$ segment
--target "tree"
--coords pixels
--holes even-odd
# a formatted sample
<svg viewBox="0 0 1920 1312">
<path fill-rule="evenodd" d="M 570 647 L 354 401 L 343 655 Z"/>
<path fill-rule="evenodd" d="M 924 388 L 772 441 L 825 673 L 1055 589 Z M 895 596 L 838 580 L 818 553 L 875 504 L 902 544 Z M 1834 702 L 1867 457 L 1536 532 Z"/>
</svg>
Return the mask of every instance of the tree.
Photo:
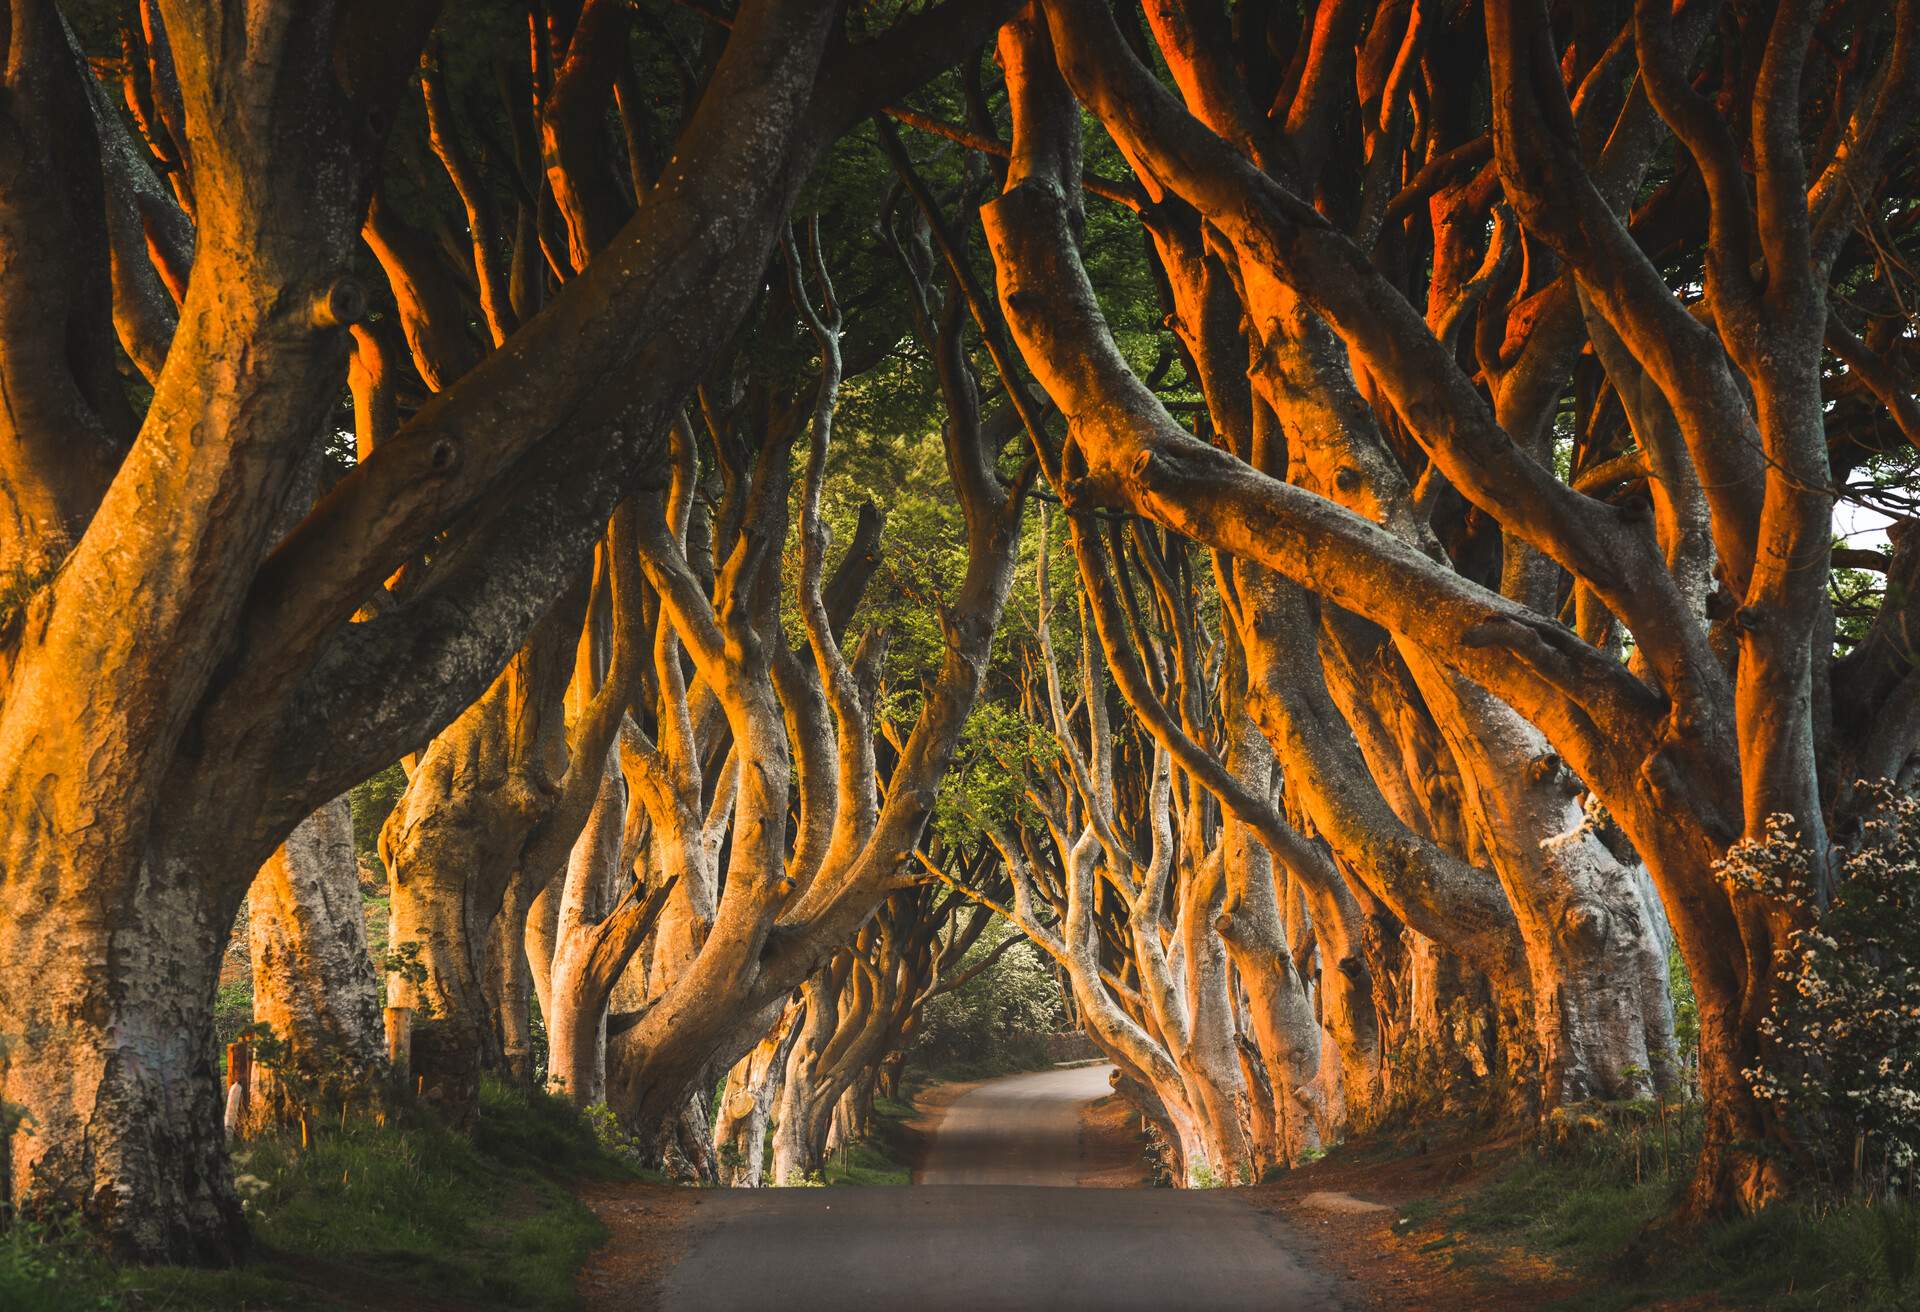
<svg viewBox="0 0 1920 1312">
<path fill-rule="evenodd" d="M 672 138 L 672 160 L 628 219 L 603 204 L 618 186 L 596 174 L 630 11 L 617 2 L 543 8 L 531 79 L 561 88 L 523 216 L 544 239 L 538 195 L 549 193 L 567 243 L 516 242 L 537 280 L 536 248 L 564 284 L 471 368 L 424 378 L 436 390 L 387 432 L 379 360 L 350 331 L 375 305 L 356 254 L 394 126 L 436 15 L 432 4 L 146 5 L 127 77 L 174 199 L 146 185 L 49 0 L 18 0 L 7 8 L 7 155 L 0 209 L 8 267 L 36 272 L 5 287 L 8 489 L 14 516 L 0 702 L 5 838 L 0 845 L 0 1030 L 11 1037 L 0 1094 L 33 1118 L 10 1152 L 9 1201 L 74 1205 L 127 1256 L 217 1261 L 238 1253 L 245 1233 L 223 1161 L 210 1025 L 214 965 L 251 875 L 306 814 L 427 740 L 493 683 L 578 572 L 619 502 L 647 481 L 673 417 L 754 296 L 788 206 L 812 164 L 841 131 L 925 78 L 1002 16 L 990 3 L 938 7 L 863 39 L 836 26 L 836 5 L 783 0 L 743 5 Z M 371 448 L 294 529 L 276 530 L 341 401 L 353 340 Z M 389 270 L 387 280 L 418 356 L 434 369 L 422 329 L 457 342 L 466 332 L 465 293 L 441 314 Z M 112 374 L 114 329 L 153 377 L 146 406 Z M 148 265 L 101 219 L 141 214 Z M 154 286 L 181 293 L 171 316 Z"/>
<path fill-rule="evenodd" d="M 247 901 L 248 948 L 253 972 L 253 1019 L 273 1051 L 273 1060 L 255 1062 L 246 1118 L 255 1127 L 343 1113 L 349 1105 L 381 1107 L 389 1096 L 378 987 L 367 943 L 349 807 L 344 796 L 320 808 L 293 831 L 252 882 Z"/>
<path fill-rule="evenodd" d="M 781 591 L 777 548 L 786 537 L 787 429 L 715 431 L 729 493 L 718 518 L 733 545 L 717 551 L 711 597 L 691 566 L 682 501 L 642 511 L 642 566 L 680 643 L 725 718 L 736 768 L 727 868 L 709 930 L 682 972 L 614 1042 L 608 1101 L 638 1125 L 657 1125 L 691 1092 L 751 1050 L 793 990 L 869 919 L 886 896 L 918 878 L 909 866 L 979 689 L 1011 578 L 1027 476 L 1003 484 L 994 461 L 1013 430 L 1004 413 L 982 417 L 977 380 L 960 350 L 958 298 L 950 292 L 937 340 L 947 417 L 942 434 L 948 473 L 965 522 L 967 565 L 942 619 L 944 650 L 880 793 L 873 715 L 859 657 L 849 663 L 825 603 L 820 490 L 838 383 L 837 311 L 816 240 L 809 262 L 822 302 L 816 309 L 795 255 L 792 298 L 818 343 L 821 373 L 807 423 L 809 445 L 799 529 L 805 555 L 798 590 L 809 662 L 789 650 L 779 629 Z M 792 856 L 788 857 L 789 787 L 798 788 Z M 675 488 L 692 487 L 688 448 Z"/>
<path fill-rule="evenodd" d="M 1821 333 L 1861 197 L 1887 186 L 1901 137 L 1892 108 L 1913 79 L 1912 9 L 1819 31 L 1853 48 L 1840 98 L 1813 99 L 1807 65 L 1832 48 L 1818 44 L 1813 6 L 1784 5 L 1750 27 L 1759 63 L 1717 46 L 1722 81 L 1751 117 L 1731 121 L 1691 89 L 1705 14 L 1642 3 L 1617 40 L 1582 33 L 1563 62 L 1541 7 L 1486 5 L 1492 169 L 1470 215 L 1505 200 L 1528 246 L 1519 278 L 1505 219 L 1482 239 L 1430 190 L 1463 156 L 1433 118 L 1417 170 L 1391 82 L 1354 82 L 1381 93 L 1380 133 L 1360 178 L 1317 177 L 1335 124 L 1365 107 L 1345 80 L 1369 5 L 1335 6 L 1304 42 L 1276 112 L 1247 93 L 1217 10 L 1148 8 L 1179 96 L 1161 86 L 1106 14 L 1062 0 L 1002 31 L 1016 140 L 1006 190 L 984 213 L 1009 326 L 1052 401 L 1066 414 L 1074 505 L 1125 506 L 1303 587 L 1388 631 L 1416 673 L 1427 660 L 1503 702 L 1542 735 L 1645 860 L 1694 978 L 1709 1134 L 1693 1193 L 1697 1208 L 1751 1206 L 1785 1187 L 1777 1159 L 1756 1146 L 1783 1134 L 1741 1078 L 1772 988 L 1784 909 L 1726 887 L 1712 863 L 1741 835 L 1792 816 L 1817 855 L 1835 780 L 1822 780 L 1815 744 L 1827 739 L 1825 569 L 1832 497 L 1822 405 Z M 1277 359 L 1266 396 L 1288 481 L 1245 454 L 1200 442 L 1132 376 L 1102 329 L 1070 233 L 1079 192 L 1071 90 L 1102 121 L 1160 203 L 1201 217 L 1234 295 Z M 1583 332 L 1626 409 L 1634 438 L 1656 472 L 1651 513 L 1594 497 L 1556 477 L 1546 441 Z M 1665 124 L 1684 146 L 1707 197 L 1699 238 L 1708 297 L 1697 316 L 1624 215 Z M 1428 232 L 1459 270 L 1482 244 L 1481 275 L 1429 290 L 1443 314 L 1418 313 L 1397 278 L 1400 251 L 1368 251 L 1381 232 L 1373 218 L 1430 194 Z M 1477 582 L 1461 548 L 1442 555 L 1402 526 L 1449 490 L 1499 527 L 1499 579 Z M 1288 355 L 1338 349 L 1309 387 L 1281 390 Z M 1404 24 L 1400 77 L 1448 45 Z M 1758 161 L 1753 198 L 1741 182 L 1734 132 Z M 1715 588 L 1701 579 L 1699 526 L 1713 539 Z M 1616 625 L 1634 640 L 1630 664 L 1605 645 Z M 1462 358 L 1470 316 L 1478 360 L 1471 374 Z M 1562 605 L 1578 606 L 1580 632 L 1557 623 Z M 1348 459 L 1314 459 L 1322 439 Z"/>
</svg>

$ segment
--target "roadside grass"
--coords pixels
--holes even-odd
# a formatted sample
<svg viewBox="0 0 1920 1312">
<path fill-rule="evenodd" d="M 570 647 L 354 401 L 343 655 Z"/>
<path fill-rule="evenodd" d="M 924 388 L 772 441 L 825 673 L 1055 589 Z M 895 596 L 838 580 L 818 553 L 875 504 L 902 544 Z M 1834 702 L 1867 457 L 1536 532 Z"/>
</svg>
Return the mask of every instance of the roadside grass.
<svg viewBox="0 0 1920 1312">
<path fill-rule="evenodd" d="M 1056 1064 L 1043 1043 L 1036 1042 L 1001 1045 L 983 1054 L 948 1058 L 927 1066 L 910 1059 L 901 1080 L 901 1095 L 909 1101 L 921 1091 L 939 1084 L 985 1080 L 1010 1075 L 1055 1069 Z"/>
<path fill-rule="evenodd" d="M 917 1115 L 916 1109 L 904 1103 L 881 1096 L 875 1098 L 869 1135 L 828 1155 L 820 1175 L 827 1186 L 904 1186 L 912 1183 L 912 1169 L 908 1159 L 911 1152 L 910 1132 L 905 1125 Z"/>
<path fill-rule="evenodd" d="M 997 1080 L 1002 1076 L 1022 1076 L 1031 1070 L 1052 1070 L 1056 1064 L 1042 1041 L 1036 1039 L 1030 1043 L 1007 1043 L 986 1053 L 969 1057 L 950 1057 L 928 1067 L 909 1059 L 900 1084 L 900 1093 L 909 1099 L 938 1083 L 962 1083 L 969 1080 Z"/>
<path fill-rule="evenodd" d="M 930 1069 L 910 1066 L 902 1083 L 910 1088 L 917 1089 L 941 1083 L 981 1080 L 1049 1068 L 1052 1064 L 1044 1050 L 1030 1052 L 998 1050 L 988 1055 L 953 1059 Z"/>
<path fill-rule="evenodd" d="M 1587 1139 L 1577 1149 L 1537 1149 L 1470 1193 L 1404 1206 L 1395 1227 L 1420 1251 L 1455 1267 L 1487 1266 L 1514 1252 L 1548 1262 L 1582 1284 L 1581 1292 L 1551 1306 L 1565 1312 L 1611 1312 L 1664 1306 L 1750 1308 L 1777 1312 L 1911 1312 L 1920 1307 L 1920 1205 L 1832 1199 L 1792 1202 L 1693 1231 L 1670 1230 L 1664 1223 L 1680 1207 L 1695 1140 L 1689 1133 L 1650 1163 L 1645 1136 L 1615 1128 Z"/>
<path fill-rule="evenodd" d="M 95 1309 L 216 1309 L 372 1307 L 572 1308 L 574 1273 L 606 1232 L 566 1185 L 575 1180 L 640 1178 L 641 1174 L 599 1144 L 589 1124 L 562 1100 L 488 1082 L 473 1135 L 462 1135 L 425 1113 L 408 1113 L 382 1126 L 364 1120 L 323 1134 L 304 1152 L 295 1136 L 255 1139 L 234 1156 L 235 1181 L 246 1199 L 256 1252 L 247 1265 L 231 1270 L 116 1267 L 93 1252 L 75 1232 L 59 1226 L 19 1224 L 0 1234 L 0 1307 L 12 1312 L 91 1312 Z"/>
</svg>

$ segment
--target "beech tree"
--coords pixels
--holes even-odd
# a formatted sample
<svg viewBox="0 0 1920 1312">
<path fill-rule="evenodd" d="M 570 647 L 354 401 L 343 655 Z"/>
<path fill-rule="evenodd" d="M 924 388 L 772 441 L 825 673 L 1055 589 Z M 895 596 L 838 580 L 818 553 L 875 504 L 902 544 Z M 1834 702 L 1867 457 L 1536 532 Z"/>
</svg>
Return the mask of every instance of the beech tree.
<svg viewBox="0 0 1920 1312">
<path fill-rule="evenodd" d="M 292 530 L 275 527 L 315 465 L 347 383 L 350 331 L 378 302 L 357 251 L 369 223 L 378 252 L 384 153 L 437 14 L 433 4 L 144 4 L 122 73 L 143 144 L 95 84 L 50 0 L 18 0 L 5 11 L 6 145 L 0 172 L 9 523 L 0 723 L 6 839 L 0 847 L 0 1031 L 9 1036 L 0 1096 L 32 1119 L 8 1144 L 8 1201 L 73 1205 L 130 1257 L 210 1260 L 236 1254 L 245 1232 L 224 1164 L 210 1025 L 214 968 L 251 875 L 313 809 L 428 739 L 493 684 L 583 566 L 618 503 L 651 477 L 674 415 L 753 299 L 793 194 L 837 134 L 923 80 L 1005 15 L 989 3 L 937 7 L 875 32 L 848 31 L 833 4 L 744 4 L 711 63 L 692 70 L 688 113 L 662 129 L 659 172 L 636 171 L 641 204 L 619 204 L 607 113 L 620 94 L 633 10 L 623 3 L 540 6 L 531 30 L 542 124 L 520 175 L 521 268 L 546 264 L 560 286 L 513 324 L 500 308 L 500 248 L 480 250 L 482 272 L 439 314 L 382 270 L 430 372 L 429 336 L 463 339 L 484 286 L 496 345 L 465 370 L 426 377 L 417 409 L 393 396 L 395 424 Z M 116 340 L 153 389 L 149 400 L 116 373 Z M 368 352 L 356 372 L 377 407 L 383 359 Z"/>
<path fill-rule="evenodd" d="M 1557 36 L 1537 3 L 1487 3 L 1484 35 L 1427 31 L 1421 11 L 1324 6 L 1281 71 L 1216 9 L 1148 6 L 1147 20 L 1176 90 L 1142 64 L 1147 39 L 1079 0 L 1057 0 L 1001 33 L 1015 136 L 1006 192 L 983 212 L 1012 336 L 1067 422 L 1063 489 L 1073 506 L 1120 505 L 1312 593 L 1329 629 L 1345 611 L 1387 631 L 1429 702 L 1494 697 L 1539 736 L 1494 743 L 1535 763 L 1522 777 L 1593 798 L 1652 876 L 1699 995 L 1707 1137 L 1693 1196 L 1700 1209 L 1761 1204 L 1784 1190 L 1778 1116 L 1748 1087 L 1786 910 L 1718 879 L 1715 862 L 1784 814 L 1822 864 L 1838 782 L 1819 768 L 1833 703 L 1826 588 L 1833 486 L 1823 399 L 1826 297 L 1842 277 L 1887 275 L 1861 232 L 1904 157 L 1900 102 L 1912 93 L 1914 7 L 1833 16 L 1796 4 L 1740 16 L 1747 42 L 1706 42 L 1710 5 L 1676 12 L 1647 0 L 1610 28 L 1596 16 Z M 1225 361 L 1253 360 L 1251 443 L 1235 442 L 1231 397 L 1207 397 L 1218 446 L 1182 429 L 1115 351 L 1073 247 L 1080 182 L 1076 97 L 1109 131 L 1148 189 L 1155 228 L 1195 214 L 1228 319 Z M 1628 421 L 1601 427 L 1645 458 L 1646 500 L 1606 499 L 1557 476 L 1551 426 L 1585 338 Z M 1413 116 L 1397 90 L 1421 76 L 1436 109 L 1457 84 L 1439 51 L 1483 39 L 1492 117 L 1476 146 L 1470 114 Z M 1419 524 L 1452 497 L 1497 528 L 1498 574 L 1426 537 Z M 1506 907 L 1480 894 L 1497 918 L 1526 922 L 1557 899 L 1540 875 L 1587 882 L 1602 864 L 1584 832 L 1565 831 L 1594 858 L 1519 879 L 1502 869 Z M 1631 208 L 1667 129 L 1683 148 L 1662 200 L 1698 181 L 1706 204 Z M 1468 803 L 1489 819 L 1550 815 L 1545 803 L 1487 795 L 1484 759 Z M 1343 175 L 1326 173 L 1334 131 L 1358 115 L 1367 125 Z M 1429 270 L 1398 247 L 1423 199 L 1435 257 Z M 1588 937 L 1610 926 L 1612 897 L 1564 922 Z M 1526 972 L 1547 981 L 1569 970 L 1528 942 Z M 1470 167 L 1485 181 L 1464 195 L 1436 189 Z M 1694 88 L 1702 57 L 1721 92 L 1718 104 Z M 1209 301 L 1175 310 L 1185 332 Z M 1456 761 L 1470 740 L 1447 731 Z M 1682 277 L 1661 268 L 1677 247 Z M 1629 662 L 1608 642 L 1631 637 Z"/>
<path fill-rule="evenodd" d="M 297 826 L 257 875 L 247 896 L 248 951 L 252 962 L 253 1020 L 271 1036 L 276 1053 L 274 1061 L 255 1063 L 244 1121 L 253 1127 L 287 1123 L 302 1116 L 341 1115 L 357 1101 L 362 1112 L 385 1101 L 385 1057 L 377 979 L 369 954 L 348 800 L 343 796 L 325 805 Z"/>
<path fill-rule="evenodd" d="M 833 949 L 847 942 L 890 893 L 919 879 L 911 861 L 980 686 L 1011 578 L 1027 476 L 1004 485 L 994 461 L 1014 429 L 1003 409 L 983 415 L 977 381 L 960 348 L 958 295 L 950 292 L 935 345 L 946 412 L 943 437 L 949 477 L 964 518 L 967 563 L 942 617 L 945 650 L 880 792 L 873 714 L 856 659 L 849 661 L 825 606 L 820 493 L 839 377 L 839 312 L 815 242 L 811 281 L 795 272 L 793 300 L 815 337 L 822 371 L 807 421 L 809 452 L 799 502 L 803 561 L 797 593 L 809 660 L 787 651 L 780 630 L 778 546 L 785 541 L 787 457 L 779 432 L 763 433 L 757 451 L 734 438 L 734 512 L 721 512 L 739 536 L 716 569 L 711 597 L 693 572 L 678 528 L 687 518 L 680 505 L 642 515 L 642 565 L 694 670 L 715 697 L 728 726 L 736 768 L 726 872 L 709 931 L 678 978 L 614 1042 L 609 1102 L 640 1124 L 655 1123 L 712 1068 L 725 1071 L 756 1042 L 785 999 Z M 800 791 L 790 858 L 787 843 L 790 784 Z"/>
</svg>

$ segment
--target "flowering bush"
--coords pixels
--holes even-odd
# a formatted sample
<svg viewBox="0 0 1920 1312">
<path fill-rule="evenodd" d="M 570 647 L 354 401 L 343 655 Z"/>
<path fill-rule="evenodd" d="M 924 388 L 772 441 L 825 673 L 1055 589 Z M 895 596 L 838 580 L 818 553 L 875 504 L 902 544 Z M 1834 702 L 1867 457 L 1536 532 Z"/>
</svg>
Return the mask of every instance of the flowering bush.
<svg viewBox="0 0 1920 1312">
<path fill-rule="evenodd" d="M 1754 1090 L 1800 1122 L 1808 1147 L 1828 1149 L 1828 1165 L 1911 1173 L 1920 1161 L 1920 801 L 1881 785 L 1868 791 L 1875 808 L 1858 845 L 1841 863 L 1831 899 L 1821 910 L 1809 854 L 1784 816 L 1772 819 L 1766 839 L 1736 847 L 1720 866 L 1723 876 L 1784 906 L 1809 927 L 1794 932 L 1779 956 L 1780 985 L 1772 1012 L 1761 1024 L 1766 1047 L 1758 1065 L 1745 1073 Z"/>
</svg>

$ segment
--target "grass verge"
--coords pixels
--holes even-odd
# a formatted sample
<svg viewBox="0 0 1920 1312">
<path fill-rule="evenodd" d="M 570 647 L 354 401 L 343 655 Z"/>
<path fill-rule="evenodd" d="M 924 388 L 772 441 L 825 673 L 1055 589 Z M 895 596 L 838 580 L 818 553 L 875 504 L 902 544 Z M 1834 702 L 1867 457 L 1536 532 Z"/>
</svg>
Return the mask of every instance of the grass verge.
<svg viewBox="0 0 1920 1312">
<path fill-rule="evenodd" d="M 1055 1063 L 1042 1046 L 997 1049 L 987 1054 L 952 1058 L 927 1067 L 910 1061 L 902 1081 L 903 1091 L 914 1091 L 942 1083 L 976 1081 L 1055 1068 Z"/>
<path fill-rule="evenodd" d="M 1884 1204 L 1848 1199 L 1813 1199 L 1782 1204 L 1753 1215 L 1687 1232 L 1664 1226 L 1680 1205 L 1692 1143 L 1652 1161 L 1644 1137 L 1617 1130 L 1588 1141 L 1576 1151 L 1544 1148 L 1523 1158 L 1480 1187 L 1454 1197 L 1404 1206 L 1395 1228 L 1421 1251 L 1451 1267 L 1485 1266 L 1514 1255 L 1544 1260 L 1576 1280 L 1582 1291 L 1553 1306 L 1565 1312 L 1616 1312 L 1636 1308 L 1753 1308 L 1776 1312 L 1909 1312 L 1920 1307 L 1920 1208 L 1909 1202 Z"/>
<path fill-rule="evenodd" d="M 890 1186 L 911 1184 L 912 1131 L 906 1126 L 917 1114 L 913 1107 L 884 1097 L 876 1097 L 872 1110 L 872 1119 L 867 1136 L 829 1154 L 821 1172 L 822 1181 L 829 1186 Z"/>
<path fill-rule="evenodd" d="M 640 1174 L 602 1147 L 587 1123 L 562 1100 L 489 1082 L 483 1089 L 478 1123 L 472 1136 L 456 1133 L 422 1112 L 380 1126 L 365 1121 L 325 1135 L 303 1152 L 296 1138 L 268 1137 L 246 1144 L 233 1160 L 237 1184 L 246 1200 L 254 1238 L 254 1258 L 237 1269 L 119 1268 L 99 1257 L 74 1233 L 46 1225 L 17 1225 L 0 1235 L 0 1307 L 12 1312 L 92 1312 L 96 1309 L 518 1308 L 563 1309 L 574 1307 L 573 1274 L 606 1232 L 566 1186 L 581 1179 L 638 1178 Z"/>
</svg>

